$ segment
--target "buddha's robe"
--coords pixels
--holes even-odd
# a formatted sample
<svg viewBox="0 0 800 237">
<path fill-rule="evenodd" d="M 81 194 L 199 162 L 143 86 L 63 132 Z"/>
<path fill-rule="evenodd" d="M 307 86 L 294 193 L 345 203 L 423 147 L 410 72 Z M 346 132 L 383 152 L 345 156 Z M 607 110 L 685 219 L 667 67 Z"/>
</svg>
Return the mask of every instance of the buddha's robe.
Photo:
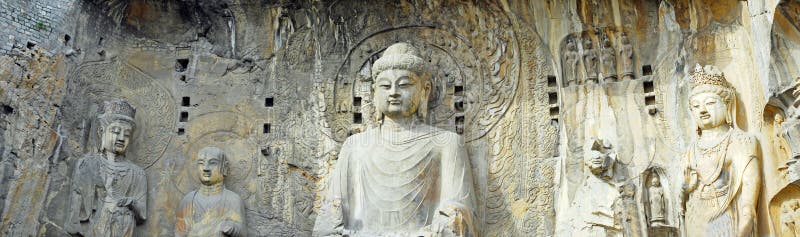
<svg viewBox="0 0 800 237">
<path fill-rule="evenodd" d="M 743 179 L 749 179 L 753 177 L 745 177 L 747 169 L 753 169 L 760 170 L 759 163 L 756 153 L 758 144 L 756 138 L 749 135 L 738 129 L 734 128 L 716 145 L 706 149 L 701 149 L 696 143 L 691 146 L 683 161 L 685 173 L 690 175 L 689 180 L 695 180 L 697 186 L 689 193 L 686 205 L 685 221 L 687 236 L 735 236 L 740 222 L 740 212 L 745 208 L 756 208 L 744 206 L 740 202 Z M 756 233 L 754 228 L 751 233 Z"/>
<path fill-rule="evenodd" d="M 175 237 L 191 236 L 193 237 L 216 236 L 225 236 L 221 231 L 221 226 L 223 221 L 231 221 L 237 230 L 232 236 L 240 237 L 246 235 L 246 230 L 244 230 L 244 224 L 243 207 L 241 199 L 237 194 L 224 188 L 220 193 L 213 195 L 205 195 L 196 190 L 186 194 L 179 205 L 175 230 Z"/>
<path fill-rule="evenodd" d="M 347 139 L 342 147 L 337 164 L 330 177 L 329 192 L 323 201 L 314 230 L 314 236 L 325 236 L 344 233 L 353 236 L 425 236 L 425 232 L 421 230 L 431 225 L 434 219 L 444 217 L 439 215 L 459 213 L 459 221 L 468 231 L 456 235 L 474 236 L 473 223 L 474 200 L 471 166 L 461 137 L 454 133 L 423 125 L 416 129 L 413 138 L 393 142 L 383 139 L 378 128 L 370 129 Z"/>
<path fill-rule="evenodd" d="M 110 162 L 98 154 L 86 156 L 77 162 L 73 175 L 72 184 L 70 216 L 65 228 L 69 233 L 92 237 L 99 236 L 133 236 L 134 227 L 146 219 L 147 182 L 144 170 L 128 161 Z M 135 200 L 130 207 L 118 207 L 117 202 L 123 198 L 131 198 Z"/>
</svg>

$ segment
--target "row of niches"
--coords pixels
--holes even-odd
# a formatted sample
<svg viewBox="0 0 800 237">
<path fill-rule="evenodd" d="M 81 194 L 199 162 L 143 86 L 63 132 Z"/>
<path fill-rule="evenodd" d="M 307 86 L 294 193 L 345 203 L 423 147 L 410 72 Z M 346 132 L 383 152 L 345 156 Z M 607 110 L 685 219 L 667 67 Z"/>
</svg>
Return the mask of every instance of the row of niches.
<svg viewBox="0 0 800 237">
<path fill-rule="evenodd" d="M 632 80 L 637 78 L 635 53 L 631 37 L 624 31 L 608 28 L 603 28 L 574 33 L 566 36 L 561 45 L 562 82 L 564 87 L 596 83 L 609 83 L 619 81 Z M 639 76 L 647 76 L 652 75 L 652 66 L 643 64 Z"/>
<path fill-rule="evenodd" d="M 177 87 L 183 96 L 180 97 L 177 130 L 177 135 L 181 136 L 186 134 L 186 127 L 190 119 L 190 112 L 200 105 L 190 96 L 192 90 L 187 88 L 192 84 L 198 80 L 195 75 L 196 66 L 191 64 L 192 60 L 192 54 L 188 48 L 179 48 L 178 51 L 183 52 L 182 55 L 175 60 L 175 70 L 173 75 L 177 80 Z M 269 109 L 275 106 L 275 96 L 262 97 L 263 101 L 256 102 L 262 104 L 265 109 Z M 259 121 L 264 123 L 261 124 L 261 132 L 264 134 L 268 134 L 272 132 L 272 127 L 273 125 L 271 121 Z"/>
</svg>

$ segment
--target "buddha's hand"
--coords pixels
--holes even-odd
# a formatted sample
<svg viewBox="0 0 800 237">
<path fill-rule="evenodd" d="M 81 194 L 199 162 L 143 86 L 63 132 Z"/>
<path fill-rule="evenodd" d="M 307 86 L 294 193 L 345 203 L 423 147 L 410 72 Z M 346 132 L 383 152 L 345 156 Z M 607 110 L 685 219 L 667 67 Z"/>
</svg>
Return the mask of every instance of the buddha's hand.
<svg viewBox="0 0 800 237">
<path fill-rule="evenodd" d="M 231 220 L 225 220 L 220 223 L 220 232 L 225 236 L 241 236 L 241 229 L 239 226 L 237 222 L 229 221 Z"/>
<path fill-rule="evenodd" d="M 683 193 L 691 193 L 696 188 L 698 180 L 697 179 L 697 175 L 696 171 L 689 169 L 687 169 L 684 173 L 684 182 L 682 186 L 682 189 Z"/>
<path fill-rule="evenodd" d="M 130 197 L 125 197 L 117 200 L 117 204 L 115 204 L 119 207 L 125 207 L 132 208 L 135 202 L 135 199 Z"/>
<path fill-rule="evenodd" d="M 423 232 L 431 233 L 431 236 L 439 236 L 443 237 L 456 236 L 464 236 L 468 233 L 469 226 L 473 223 L 469 223 L 469 214 L 467 209 L 461 205 L 456 203 L 443 204 L 438 208 L 431 224 L 423 229 Z"/>
</svg>

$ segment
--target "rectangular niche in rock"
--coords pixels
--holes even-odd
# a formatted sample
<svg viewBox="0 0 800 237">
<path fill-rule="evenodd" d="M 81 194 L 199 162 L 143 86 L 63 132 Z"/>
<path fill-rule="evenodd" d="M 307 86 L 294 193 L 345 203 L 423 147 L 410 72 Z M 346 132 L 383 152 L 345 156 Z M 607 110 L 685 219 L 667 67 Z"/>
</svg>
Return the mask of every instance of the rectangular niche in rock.
<svg viewBox="0 0 800 237">
<path fill-rule="evenodd" d="M 180 112 L 180 115 L 179 122 L 187 122 L 188 120 L 189 115 L 187 111 L 182 111 L 184 112 Z"/>
<path fill-rule="evenodd" d="M 353 97 L 353 106 L 356 107 L 361 107 L 362 102 L 362 98 L 360 97 Z"/>
<path fill-rule="evenodd" d="M 264 106 L 267 107 L 273 107 L 274 105 L 274 98 L 272 97 L 269 97 L 265 98 Z"/>
<path fill-rule="evenodd" d="M 642 66 L 642 73 L 645 77 L 646 76 L 652 75 L 652 69 L 651 65 L 646 65 Z"/>
<path fill-rule="evenodd" d="M 177 59 L 176 61 L 175 68 L 176 72 L 184 72 L 188 68 L 189 60 L 188 58 L 183 58 L 181 59 Z"/>
<path fill-rule="evenodd" d="M 353 123 L 358 124 L 362 124 L 363 122 L 362 113 L 354 113 L 353 116 Z"/>
<path fill-rule="evenodd" d="M 190 105 L 190 97 L 182 97 L 182 100 L 181 105 L 185 107 L 191 106 Z"/>
<path fill-rule="evenodd" d="M 263 134 L 267 134 L 271 133 L 271 124 L 267 123 L 265 123 L 264 125 L 263 123 L 263 128 L 262 132 Z"/>
</svg>

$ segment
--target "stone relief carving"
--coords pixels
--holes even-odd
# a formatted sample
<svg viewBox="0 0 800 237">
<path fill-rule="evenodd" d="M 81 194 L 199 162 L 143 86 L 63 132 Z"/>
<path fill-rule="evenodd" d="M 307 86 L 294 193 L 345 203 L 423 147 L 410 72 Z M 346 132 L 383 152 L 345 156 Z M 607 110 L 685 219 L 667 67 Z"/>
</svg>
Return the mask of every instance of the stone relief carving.
<svg viewBox="0 0 800 237">
<path fill-rule="evenodd" d="M 134 227 L 147 219 L 147 180 L 143 169 L 130 161 L 126 152 L 131 140 L 131 136 L 136 125 L 134 119 L 136 110 L 124 100 L 105 101 L 103 112 L 98 118 L 100 124 L 101 140 L 99 154 L 92 153 L 87 155 L 77 162 L 74 170 L 72 189 L 70 195 L 71 201 L 69 211 L 70 217 L 65 225 L 68 233 L 86 236 L 133 236 Z"/>
<path fill-rule="evenodd" d="M 180 202 L 175 227 L 175 236 L 224 236 L 239 237 L 246 236 L 244 208 L 241 198 L 235 193 L 225 188 L 223 182 L 229 171 L 229 165 L 225 154 L 222 149 L 215 147 L 205 147 L 199 151 L 197 162 L 197 170 L 200 174 L 201 188 L 187 193 Z"/>
<path fill-rule="evenodd" d="M 592 40 L 590 37 L 584 38 L 583 47 L 584 54 L 583 59 L 583 63 L 585 67 L 586 77 L 586 81 L 591 81 L 597 83 L 598 81 L 598 69 L 600 61 L 598 54 L 598 49 L 596 49 Z"/>
<path fill-rule="evenodd" d="M 690 110 L 697 127 L 698 139 L 687 151 L 682 162 L 684 173 L 685 212 L 686 234 L 691 235 L 724 236 L 748 236 L 755 233 L 756 205 L 761 182 L 760 162 L 756 152 L 758 145 L 757 139 L 734 126 L 735 91 L 718 69 L 712 66 L 702 67 L 698 65 L 691 76 L 692 86 L 690 97 Z"/>
<path fill-rule="evenodd" d="M 616 165 L 617 155 L 609 141 L 604 139 L 593 139 L 587 146 L 591 148 L 584 157 L 585 179 L 576 192 L 582 194 L 575 197 L 569 208 L 568 216 L 569 220 L 562 230 L 557 232 L 557 236 L 622 236 L 622 208 L 621 197 L 622 187 L 618 182 L 619 177 L 615 177 L 614 165 Z"/>
<path fill-rule="evenodd" d="M 580 77 L 579 70 L 578 72 L 579 67 L 578 63 L 580 62 L 580 55 L 574 38 L 568 36 L 566 48 L 566 52 L 564 52 L 564 60 L 563 65 L 564 71 L 564 81 L 566 81 L 567 85 L 581 84 L 583 83 Z"/>
<path fill-rule="evenodd" d="M 619 64 L 621 68 L 620 75 L 622 80 L 629 80 L 634 78 L 634 61 L 633 47 L 628 37 L 626 32 L 621 32 L 619 40 L 621 44 L 619 47 L 620 58 L 620 62 Z"/>
<path fill-rule="evenodd" d="M 597 28 L 590 30 L 568 34 L 562 42 L 564 46 L 561 50 L 562 70 L 562 81 L 564 86 L 580 85 L 587 81 L 609 83 L 624 80 L 634 79 L 635 75 L 634 48 L 627 32 L 622 30 L 608 27 L 610 28 Z M 612 37 L 619 35 L 616 39 Z"/>
<path fill-rule="evenodd" d="M 664 189 L 661 184 L 661 179 L 657 173 L 652 173 L 649 178 L 647 191 L 649 208 L 648 223 L 651 226 L 663 226 L 667 225 L 667 219 L 666 210 L 667 212 L 666 199 Z"/>
<path fill-rule="evenodd" d="M 789 236 L 793 237 L 800 236 L 800 200 L 796 199 L 786 201 L 781 205 L 780 222 L 780 227 L 782 232 L 790 234 Z"/>
<path fill-rule="evenodd" d="M 614 48 L 608 35 L 604 33 L 602 36 L 602 46 L 600 56 L 603 78 L 603 82 L 613 82 L 617 80 L 617 62 L 616 51 Z"/>
<path fill-rule="evenodd" d="M 347 139 L 340 152 L 338 161 L 331 175 L 328 193 L 321 205 L 314 229 L 314 236 L 337 236 L 341 235 L 358 236 L 476 236 L 474 213 L 475 206 L 471 166 L 461 137 L 454 133 L 424 124 L 427 115 L 426 102 L 432 88 L 429 67 L 417 48 L 407 43 L 397 43 L 386 49 L 383 54 L 372 66 L 371 74 L 374 79 L 374 101 L 376 109 L 377 125 Z"/>
</svg>

